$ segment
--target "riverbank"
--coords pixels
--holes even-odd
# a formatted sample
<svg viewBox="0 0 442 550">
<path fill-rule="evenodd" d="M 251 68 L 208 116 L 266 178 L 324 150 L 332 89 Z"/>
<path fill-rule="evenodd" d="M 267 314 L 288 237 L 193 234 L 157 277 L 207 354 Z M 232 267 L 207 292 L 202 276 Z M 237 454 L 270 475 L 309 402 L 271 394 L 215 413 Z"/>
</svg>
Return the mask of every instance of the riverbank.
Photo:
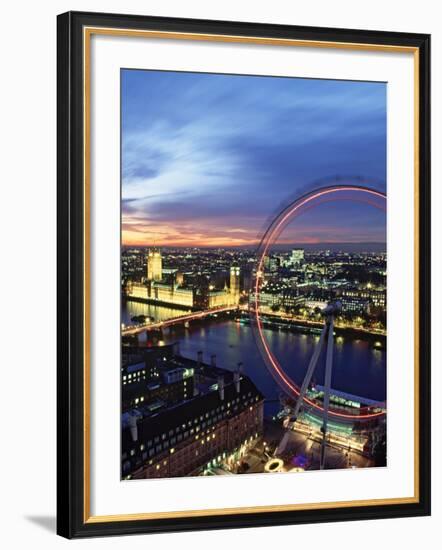
<svg viewBox="0 0 442 550">
<path fill-rule="evenodd" d="M 265 313 L 261 315 L 262 324 L 265 328 L 286 331 L 284 330 L 296 332 L 297 330 L 302 333 L 305 332 L 315 334 L 321 332 L 323 325 L 323 321 L 310 321 L 300 318 L 291 318 L 278 316 Z M 334 324 L 334 331 L 337 336 L 351 336 L 372 341 L 379 344 L 375 347 L 381 348 L 385 348 L 387 336 L 385 331 L 379 332 L 374 332 L 361 327 L 345 326 L 345 327 Z M 247 313 L 243 313 L 238 319 L 239 322 L 247 324 L 251 322 L 250 317 Z"/>
<path fill-rule="evenodd" d="M 133 302 L 141 304 L 163 307 L 174 309 L 181 311 L 188 312 L 193 311 L 197 311 L 197 308 L 192 307 L 178 304 L 171 304 L 168 302 L 164 302 L 159 300 L 146 298 L 132 297 L 122 296 L 122 302 Z"/>
<path fill-rule="evenodd" d="M 220 367 L 233 370 L 240 361 L 243 365 L 243 372 L 252 379 L 267 399 L 278 399 L 280 390 L 264 362 L 256 343 L 250 321 L 240 322 L 249 319 L 248 312 L 244 310 L 241 314 L 237 311 L 229 314 L 218 314 L 209 318 L 191 321 L 187 328 L 182 322 L 166 328 L 156 337 L 166 344 L 179 342 L 181 352 L 185 357 L 196 358 L 199 351 L 203 351 L 203 358 L 209 362 L 211 355 L 216 355 L 216 362 Z M 379 401 L 386 400 L 386 354 L 384 350 L 375 346 L 376 341 L 371 335 L 349 331 L 345 333 L 338 333 L 335 342 L 335 356 L 332 385 L 335 389 Z M 264 326 L 264 334 L 273 352 L 284 369 L 297 384 L 301 383 L 318 340 L 321 323 L 314 326 L 304 322 L 304 327 L 294 323 L 294 327 L 283 329 L 273 326 Z M 131 316 L 144 314 L 158 321 L 170 319 L 181 312 L 172 309 L 132 302 L 124 302 L 122 306 L 122 323 L 130 323 Z M 324 366 L 321 360 L 316 378 L 318 384 L 322 383 Z M 146 330 L 138 335 L 138 340 L 141 345 L 149 338 Z M 276 414 L 278 403 L 271 407 L 269 402 L 267 414 Z"/>
</svg>

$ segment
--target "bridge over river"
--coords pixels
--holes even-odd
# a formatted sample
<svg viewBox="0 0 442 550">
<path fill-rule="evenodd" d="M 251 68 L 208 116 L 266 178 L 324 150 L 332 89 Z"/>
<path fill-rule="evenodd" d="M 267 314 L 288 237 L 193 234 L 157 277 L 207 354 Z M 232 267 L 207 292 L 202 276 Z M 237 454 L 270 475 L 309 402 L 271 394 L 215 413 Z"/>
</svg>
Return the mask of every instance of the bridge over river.
<svg viewBox="0 0 442 550">
<path fill-rule="evenodd" d="M 134 326 L 128 326 L 122 330 L 122 336 L 135 335 L 145 331 L 156 330 L 188 322 L 223 313 L 233 312 L 234 311 L 247 310 L 247 307 L 239 307 L 235 305 L 233 306 L 229 306 L 214 308 L 202 311 L 187 313 L 183 315 L 160 321 L 147 323 Z"/>
</svg>

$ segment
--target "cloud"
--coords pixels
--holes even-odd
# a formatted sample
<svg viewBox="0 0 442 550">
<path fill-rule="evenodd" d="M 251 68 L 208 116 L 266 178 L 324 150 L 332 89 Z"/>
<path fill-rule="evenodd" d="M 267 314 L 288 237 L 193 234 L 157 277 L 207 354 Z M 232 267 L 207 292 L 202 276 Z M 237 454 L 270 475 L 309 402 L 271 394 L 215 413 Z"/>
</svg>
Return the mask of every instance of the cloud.
<svg viewBox="0 0 442 550">
<path fill-rule="evenodd" d="M 216 226 L 221 238 L 254 230 L 256 235 L 263 223 L 278 205 L 319 179 L 335 174 L 356 173 L 382 181 L 386 171 L 386 84 L 283 78 L 255 77 L 127 70 L 123 74 L 122 188 L 124 221 L 137 218 L 137 225 L 155 224 L 158 229 L 207 223 L 207 234 L 211 225 Z M 188 239 L 192 233 L 184 232 Z"/>
</svg>

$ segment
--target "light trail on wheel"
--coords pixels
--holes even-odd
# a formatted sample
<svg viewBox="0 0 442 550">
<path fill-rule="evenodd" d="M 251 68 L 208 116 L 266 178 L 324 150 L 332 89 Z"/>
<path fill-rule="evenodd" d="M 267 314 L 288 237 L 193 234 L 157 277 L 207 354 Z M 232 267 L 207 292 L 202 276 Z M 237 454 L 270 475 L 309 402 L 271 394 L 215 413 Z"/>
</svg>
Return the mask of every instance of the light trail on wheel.
<svg viewBox="0 0 442 550">
<path fill-rule="evenodd" d="M 264 261 L 271 247 L 286 226 L 304 211 L 315 206 L 315 201 L 319 203 L 326 201 L 344 199 L 367 203 L 386 212 L 386 194 L 375 189 L 359 185 L 333 185 L 327 187 L 323 187 L 310 192 L 293 201 L 276 216 L 265 233 L 258 249 L 258 263 L 253 298 L 250 303 L 249 312 L 256 337 L 265 362 L 275 380 L 283 391 L 296 398 L 300 395 L 300 388 L 284 371 L 279 362 L 272 352 L 264 335 L 263 326 L 259 311 L 260 307 L 260 293 L 263 276 Z M 385 415 L 385 411 L 370 412 L 370 407 L 361 407 L 356 414 L 349 414 L 330 408 L 329 414 L 337 418 L 367 421 Z M 324 409 L 321 405 L 305 396 L 302 401 L 309 406 L 323 413 Z M 351 198 L 346 197 L 344 193 L 351 194 Z"/>
</svg>

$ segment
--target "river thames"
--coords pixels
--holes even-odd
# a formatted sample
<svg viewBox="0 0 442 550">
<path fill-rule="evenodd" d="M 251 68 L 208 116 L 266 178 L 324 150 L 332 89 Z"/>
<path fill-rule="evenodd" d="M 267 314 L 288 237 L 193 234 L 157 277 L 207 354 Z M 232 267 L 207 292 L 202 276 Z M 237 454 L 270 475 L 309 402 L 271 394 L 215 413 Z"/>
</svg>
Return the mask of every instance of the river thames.
<svg viewBox="0 0 442 550">
<path fill-rule="evenodd" d="M 234 370 L 238 362 L 243 362 L 243 372 L 250 377 L 263 394 L 267 400 L 278 400 L 280 391 L 268 370 L 257 347 L 251 327 L 233 320 L 220 320 L 213 319 L 191 325 L 188 329 L 181 326 L 172 327 L 164 332 L 164 343 L 180 342 L 181 355 L 196 359 L 198 350 L 203 352 L 203 360 L 208 363 L 211 355 L 216 355 L 217 365 L 225 369 Z M 335 337 L 332 385 L 333 389 L 380 401 L 386 400 L 386 350 L 374 348 L 371 340 L 350 335 Z M 286 372 L 296 383 L 300 384 L 315 346 L 319 340 L 319 335 L 291 332 L 283 332 L 271 329 L 264 329 L 265 335 L 272 351 Z M 138 315 L 146 315 L 157 321 L 183 315 L 183 311 L 157 306 L 128 301 L 122 303 L 122 323 L 131 324 L 131 317 Z M 315 383 L 323 384 L 325 358 L 321 357 L 315 377 Z M 276 412 L 277 406 L 266 406 L 268 414 Z"/>
</svg>

